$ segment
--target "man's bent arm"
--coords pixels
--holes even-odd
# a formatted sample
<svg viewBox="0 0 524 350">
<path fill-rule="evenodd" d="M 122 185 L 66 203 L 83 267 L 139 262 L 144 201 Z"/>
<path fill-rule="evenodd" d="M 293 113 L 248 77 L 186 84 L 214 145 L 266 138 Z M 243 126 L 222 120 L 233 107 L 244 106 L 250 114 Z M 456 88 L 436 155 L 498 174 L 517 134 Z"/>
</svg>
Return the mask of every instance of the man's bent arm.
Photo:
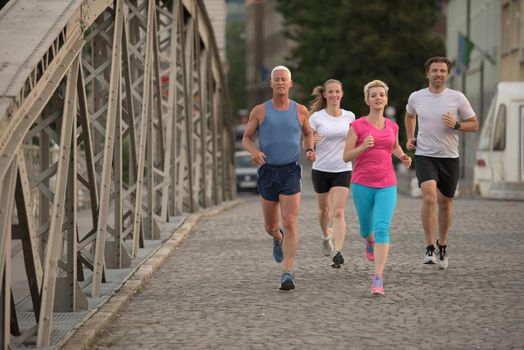
<svg viewBox="0 0 524 350">
<path fill-rule="evenodd" d="M 406 131 L 406 135 L 407 139 L 410 139 L 415 137 L 416 119 L 416 114 L 412 114 L 408 112 L 406 112 L 404 120 L 405 127 Z"/>
<path fill-rule="evenodd" d="M 406 111 L 404 121 L 406 132 L 406 136 L 407 140 L 406 147 L 409 150 L 414 150 L 415 146 L 413 142 L 415 138 L 416 121 L 416 114 L 413 114 Z"/>
<path fill-rule="evenodd" d="M 264 113 L 263 105 L 256 105 L 252 110 L 245 128 L 244 135 L 242 139 L 242 143 L 245 149 L 252 155 L 252 159 L 256 164 L 261 165 L 265 163 L 265 155 L 258 149 L 253 141 L 260 124 L 260 120 Z"/>
<path fill-rule="evenodd" d="M 302 120 L 302 132 L 304 137 L 304 141 L 303 143 L 306 150 L 309 149 L 314 149 L 314 132 L 309 122 L 309 113 L 306 107 L 302 105 L 299 105 L 299 110 L 300 116 Z"/>
<path fill-rule="evenodd" d="M 465 132 L 474 132 L 478 131 L 479 127 L 478 121 L 475 115 L 472 117 L 467 119 L 461 122 L 460 123 L 460 127 L 458 130 Z"/>
</svg>

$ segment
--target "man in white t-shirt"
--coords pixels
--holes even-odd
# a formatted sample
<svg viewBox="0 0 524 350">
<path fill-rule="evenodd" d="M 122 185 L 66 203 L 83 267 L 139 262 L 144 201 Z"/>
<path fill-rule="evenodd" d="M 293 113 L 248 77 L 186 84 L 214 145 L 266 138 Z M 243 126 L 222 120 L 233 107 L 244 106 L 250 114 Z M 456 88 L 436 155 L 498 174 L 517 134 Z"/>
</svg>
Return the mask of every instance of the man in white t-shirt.
<svg viewBox="0 0 524 350">
<path fill-rule="evenodd" d="M 409 97 L 406 109 L 405 123 L 407 139 L 407 150 L 415 150 L 415 165 L 418 182 L 422 193 L 423 201 L 421 212 L 421 218 L 427 244 L 424 260 L 425 264 L 437 264 L 442 270 L 448 267 L 447 244 L 447 238 L 452 216 L 452 202 L 460 174 L 458 145 L 459 147 L 459 131 L 466 132 L 476 132 L 479 127 L 475 113 L 466 97 L 461 92 L 450 89 L 445 86 L 450 71 L 451 63 L 446 57 L 434 57 L 425 62 L 426 76 L 429 83 L 429 87 L 412 93 Z M 439 238 L 436 239 L 437 217 L 439 226 Z M 418 134 L 415 139 L 415 131 L 418 118 Z M 434 254 L 437 247 L 438 258 Z"/>
</svg>

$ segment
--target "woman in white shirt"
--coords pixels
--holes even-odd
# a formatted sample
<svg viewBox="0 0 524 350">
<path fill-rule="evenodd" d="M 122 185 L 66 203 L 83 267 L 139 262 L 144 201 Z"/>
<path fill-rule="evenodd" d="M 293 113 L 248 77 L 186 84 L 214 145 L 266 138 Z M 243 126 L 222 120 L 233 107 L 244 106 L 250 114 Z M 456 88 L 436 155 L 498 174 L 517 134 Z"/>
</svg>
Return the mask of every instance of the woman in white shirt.
<svg viewBox="0 0 524 350">
<path fill-rule="evenodd" d="M 315 133 L 316 158 L 312 166 L 312 180 L 315 191 L 317 193 L 318 217 L 322 233 L 322 250 L 325 256 L 331 256 L 333 261 L 332 267 L 339 268 L 344 262 L 342 251 L 344 243 L 346 227 L 345 218 L 345 204 L 348 196 L 351 179 L 352 163 L 345 163 L 343 159 L 343 152 L 346 138 L 350 125 L 355 119 L 354 113 L 340 108 L 341 100 L 343 96 L 343 89 L 340 81 L 333 79 L 328 79 L 323 86 L 314 87 L 312 95 L 316 96 L 310 105 L 310 123 Z M 328 227 L 332 218 L 332 228 Z"/>
</svg>

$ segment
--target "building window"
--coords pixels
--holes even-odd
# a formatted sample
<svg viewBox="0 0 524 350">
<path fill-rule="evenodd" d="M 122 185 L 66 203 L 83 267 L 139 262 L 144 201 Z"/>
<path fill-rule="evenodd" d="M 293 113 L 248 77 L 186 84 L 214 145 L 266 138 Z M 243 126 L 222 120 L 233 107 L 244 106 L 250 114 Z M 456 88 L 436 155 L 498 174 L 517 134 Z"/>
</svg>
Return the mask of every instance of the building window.
<svg viewBox="0 0 524 350">
<path fill-rule="evenodd" d="M 501 45 L 501 53 L 504 54 L 508 52 L 509 51 L 510 35 L 510 5 L 511 4 L 507 3 L 503 6 L 502 11 L 502 28 L 501 32 L 502 36 Z"/>
<path fill-rule="evenodd" d="M 515 15 L 514 20 L 515 25 L 514 32 L 515 33 L 514 38 L 514 43 L 513 47 L 515 48 L 519 48 L 520 46 L 521 23 L 520 19 L 521 15 L 521 0 L 515 0 L 513 1 L 514 5 L 514 11 Z"/>
<path fill-rule="evenodd" d="M 506 106 L 502 103 L 499 108 L 495 128 L 493 142 L 493 151 L 500 151 L 505 150 L 506 138 Z"/>
</svg>

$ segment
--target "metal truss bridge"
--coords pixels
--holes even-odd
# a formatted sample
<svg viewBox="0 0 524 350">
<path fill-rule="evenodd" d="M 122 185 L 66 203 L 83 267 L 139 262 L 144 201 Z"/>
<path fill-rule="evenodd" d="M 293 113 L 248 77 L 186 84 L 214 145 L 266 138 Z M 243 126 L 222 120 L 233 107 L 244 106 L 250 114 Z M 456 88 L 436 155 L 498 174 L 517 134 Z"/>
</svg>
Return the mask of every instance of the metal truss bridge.
<svg viewBox="0 0 524 350">
<path fill-rule="evenodd" d="M 235 195 L 232 124 L 222 69 L 209 19 L 202 0 L 11 0 L 0 12 L 0 315 L 0 339 L 3 349 L 22 347 L 49 347 L 55 326 L 53 316 L 56 311 L 76 313 L 88 308 L 87 297 L 97 298 L 108 279 L 107 269 L 125 269 L 149 240 L 158 240 L 161 230 L 172 218 L 230 201 Z M 26 295 L 17 295 L 14 277 L 25 285 Z M 21 307 L 24 298 L 30 307 Z M 18 263 L 14 256 L 24 257 Z"/>
</svg>

